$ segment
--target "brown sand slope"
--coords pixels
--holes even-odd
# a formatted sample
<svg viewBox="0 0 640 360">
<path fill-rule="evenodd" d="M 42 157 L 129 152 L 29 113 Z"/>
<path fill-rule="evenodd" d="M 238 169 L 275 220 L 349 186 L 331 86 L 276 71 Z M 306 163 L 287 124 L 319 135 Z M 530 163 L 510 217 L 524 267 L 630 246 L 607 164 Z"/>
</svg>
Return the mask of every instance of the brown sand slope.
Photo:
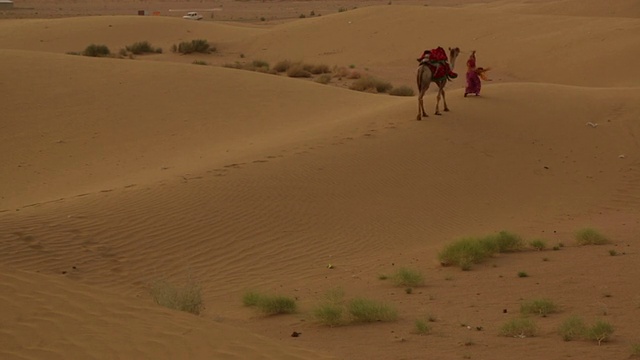
<svg viewBox="0 0 640 360">
<path fill-rule="evenodd" d="M 479 358 L 548 358 L 552 354 L 590 359 L 629 357 L 631 344 L 638 342 L 638 233 L 640 229 L 640 93 L 634 61 L 640 23 L 635 19 L 514 15 L 512 5 L 462 9 L 394 6 L 367 8 L 264 28 L 158 18 L 118 17 L 0 22 L 0 54 L 0 89 L 3 97 L 0 173 L 0 242 L 2 319 L 0 353 L 3 358 L 279 358 L 424 358 L 426 352 L 440 359 Z M 115 49 L 143 39 L 163 47 L 192 37 L 205 37 L 220 44 L 220 53 L 203 58 L 218 64 L 239 60 L 239 54 L 272 62 L 286 58 L 340 65 L 351 65 L 398 83 L 413 81 L 414 58 L 425 43 L 457 43 L 464 49 L 477 48 L 482 62 L 494 67 L 495 83 L 485 83 L 482 97 L 462 98 L 463 80 L 453 81 L 447 94 L 452 112 L 415 122 L 416 100 L 352 91 L 284 77 L 189 63 L 194 59 L 168 53 L 129 60 L 88 58 L 63 54 L 97 40 Z M 455 237 L 490 233 L 505 229 L 565 246 L 564 250 L 501 255 L 466 272 L 438 265 L 435 254 Z M 395 304 L 401 317 L 395 322 L 331 328 L 316 325 L 310 315 L 328 289 L 343 287 L 349 297 L 363 296 Z M 192 278 L 202 285 L 205 309 L 199 317 L 163 309 L 151 301 L 147 284 L 162 277 L 179 284 Z M 516 339 L 498 336 L 502 323 L 518 315 L 520 301 L 545 296 L 560 304 L 562 314 L 536 319 L 541 331 L 536 338 Z M 555 329 L 569 314 L 610 321 L 617 328 L 613 342 L 599 346 L 587 341 L 563 342 Z M 266 318 L 241 305 L 246 288 L 297 298 L 298 314 Z M 410 294 L 376 278 L 401 266 L 414 266 L 427 274 L 427 284 Z M 596 226 L 614 240 L 608 247 L 575 247 L 572 232 L 583 226 Z M 428 337 L 413 333 L 414 321 L 430 314 L 437 318 Z M 604 38 L 609 52 L 593 51 L 593 32 Z M 452 28 L 433 41 L 428 36 L 445 25 Z M 551 57 L 558 66 L 540 68 Z M 517 271 L 528 271 L 530 278 L 518 279 Z"/>
</svg>

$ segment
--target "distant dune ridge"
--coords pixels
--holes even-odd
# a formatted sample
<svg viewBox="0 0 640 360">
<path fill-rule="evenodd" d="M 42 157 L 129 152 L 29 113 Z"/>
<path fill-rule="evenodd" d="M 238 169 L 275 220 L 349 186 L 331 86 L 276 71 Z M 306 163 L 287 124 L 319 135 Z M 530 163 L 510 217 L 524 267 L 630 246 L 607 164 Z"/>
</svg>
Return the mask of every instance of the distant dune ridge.
<svg viewBox="0 0 640 360">
<path fill-rule="evenodd" d="M 534 359 L 571 356 L 583 359 L 627 358 L 638 341 L 639 306 L 640 158 L 640 8 L 636 0 L 598 1 L 325 1 L 221 1 L 224 10 L 199 22 L 180 19 L 179 12 L 146 17 L 131 14 L 141 5 L 133 1 L 49 2 L 27 0 L 0 14 L 0 300 L 0 359 L 180 359 L 408 359 L 511 358 Z M 235 62 L 292 60 L 345 68 L 415 89 L 416 58 L 426 47 L 457 46 L 463 49 L 455 70 L 462 76 L 446 85 L 450 112 L 435 117 L 435 86 L 424 97 L 429 118 L 416 122 L 417 98 L 350 91 L 333 78 L 330 84 L 224 67 Z M 438 264 L 437 251 L 457 238 L 490 234 L 502 230 L 516 231 L 526 239 L 545 239 L 548 250 L 500 254 L 466 272 Z M 329 328 L 315 323 L 311 311 L 335 288 L 344 288 L 346 298 L 364 297 L 392 304 L 399 312 L 398 321 Z M 179 285 L 193 280 L 201 287 L 204 309 L 198 316 L 164 308 L 152 302 L 149 285 L 160 278 Z M 541 330 L 534 340 L 498 336 L 503 322 L 518 316 L 521 300 L 549 297 L 560 306 L 560 313 L 535 320 Z M 558 325 L 570 314 L 608 321 L 616 327 L 613 340 L 600 346 L 588 341 L 564 342 L 557 332 Z M 295 298 L 297 314 L 266 317 L 242 305 L 242 295 L 249 289 Z M 163 52 L 126 59 L 77 56 L 90 43 L 107 45 L 113 54 L 137 41 L 148 41 Z M 471 50 L 477 50 L 478 64 L 492 69 L 480 97 L 463 98 L 465 63 Z M 426 285 L 407 291 L 381 279 L 403 265 L 423 271 Z M 172 44 L 203 38 L 217 48 L 213 54 L 181 55 L 170 52 Z M 576 246 L 574 231 L 594 226 L 613 241 L 605 246 Z M 148 9 L 191 8 L 203 6 L 199 1 L 151 1 Z M 416 334 L 414 321 L 434 317 L 429 335 Z"/>
</svg>

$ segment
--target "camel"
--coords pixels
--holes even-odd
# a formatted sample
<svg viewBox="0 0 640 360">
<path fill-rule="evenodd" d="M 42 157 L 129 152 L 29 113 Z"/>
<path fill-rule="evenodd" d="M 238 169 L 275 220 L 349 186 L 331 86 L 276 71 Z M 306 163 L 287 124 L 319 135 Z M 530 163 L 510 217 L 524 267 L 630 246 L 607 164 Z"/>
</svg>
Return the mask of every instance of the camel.
<svg viewBox="0 0 640 360">
<path fill-rule="evenodd" d="M 441 115 L 439 108 L 439 104 L 441 97 L 444 103 L 444 111 L 449 111 L 446 101 L 444 88 L 448 80 L 447 78 L 439 80 L 434 80 L 431 69 L 425 64 L 421 63 L 418 68 L 417 73 L 418 99 L 418 111 L 417 120 L 421 120 L 422 116 L 427 117 L 428 116 L 424 109 L 424 103 L 423 98 L 433 80 L 438 85 L 437 103 L 436 101 L 435 115 Z M 451 67 L 452 71 L 455 66 L 455 62 L 460 52 L 460 48 L 457 47 L 453 48 L 449 48 L 449 59 Z"/>
</svg>

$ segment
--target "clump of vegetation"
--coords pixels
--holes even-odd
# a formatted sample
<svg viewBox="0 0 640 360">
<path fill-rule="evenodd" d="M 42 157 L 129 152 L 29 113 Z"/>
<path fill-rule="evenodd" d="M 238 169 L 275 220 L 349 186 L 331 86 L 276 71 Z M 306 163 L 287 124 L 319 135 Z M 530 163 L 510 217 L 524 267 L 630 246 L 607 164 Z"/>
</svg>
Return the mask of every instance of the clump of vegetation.
<svg viewBox="0 0 640 360">
<path fill-rule="evenodd" d="M 438 258 L 443 266 L 456 265 L 460 266 L 464 270 L 469 270 L 472 264 L 477 264 L 489 257 L 498 252 L 502 253 L 516 251 L 522 249 L 522 239 L 516 235 L 502 230 L 500 233 L 478 238 L 473 237 L 469 238 L 463 238 L 453 243 L 448 245 L 438 254 Z"/>
<path fill-rule="evenodd" d="M 537 333 L 537 326 L 533 320 L 526 318 L 516 318 L 509 321 L 502 326 L 500 333 L 502 336 L 515 337 L 534 337 Z"/>
<path fill-rule="evenodd" d="M 172 52 L 184 54 L 199 53 L 208 54 L 216 51 L 215 47 L 210 45 L 207 40 L 201 39 L 197 39 L 189 42 L 180 42 L 177 46 L 175 43 L 172 47 Z"/>
<path fill-rule="evenodd" d="M 297 78 L 308 78 L 312 77 L 312 73 L 307 70 L 305 70 L 304 65 L 300 63 L 294 63 L 296 64 L 291 64 L 291 65 L 287 70 L 286 72 L 287 76 Z"/>
<path fill-rule="evenodd" d="M 586 330 L 586 326 L 584 322 L 580 317 L 573 315 L 565 320 L 558 328 L 558 333 L 560 334 L 564 341 L 570 341 L 584 337 Z"/>
<path fill-rule="evenodd" d="M 383 93 L 389 91 L 392 87 L 391 83 L 381 80 L 371 76 L 367 76 L 356 80 L 357 81 L 353 82 L 349 88 L 352 90 L 367 92 L 379 93 Z"/>
<path fill-rule="evenodd" d="M 314 81 L 323 84 L 327 84 L 331 82 L 331 75 L 327 74 L 321 74 L 320 76 L 316 77 Z"/>
<path fill-rule="evenodd" d="M 427 334 L 431 331 L 431 327 L 426 321 L 419 319 L 417 319 L 414 324 L 415 326 L 415 332 L 418 334 L 423 335 Z"/>
<path fill-rule="evenodd" d="M 521 312 L 524 314 L 535 314 L 544 317 L 552 313 L 556 313 L 558 310 L 558 306 L 552 301 L 548 299 L 538 299 L 527 302 L 521 304 Z"/>
<path fill-rule="evenodd" d="M 273 66 L 273 69 L 278 72 L 285 72 L 291 67 L 292 63 L 290 60 L 282 60 L 278 62 Z"/>
<path fill-rule="evenodd" d="M 339 288 L 328 292 L 324 301 L 313 310 L 313 317 L 320 323 L 325 325 L 334 326 L 344 325 L 353 322 L 394 321 L 397 317 L 397 311 L 391 306 L 373 300 L 362 298 L 356 298 L 346 302 L 344 299 L 344 291 Z"/>
<path fill-rule="evenodd" d="M 203 305 L 200 285 L 190 282 L 181 287 L 173 284 L 165 280 L 158 280 L 151 284 L 150 292 L 153 299 L 157 304 L 168 308 L 187 312 L 198 315 L 203 308 Z"/>
<path fill-rule="evenodd" d="M 544 250 L 546 247 L 546 243 L 544 240 L 538 239 L 537 239 L 530 241 L 529 244 L 533 249 L 540 251 Z"/>
<path fill-rule="evenodd" d="M 397 310 L 389 305 L 374 300 L 363 298 L 356 298 L 348 302 L 347 307 L 349 313 L 355 322 L 393 321 L 397 319 Z"/>
<path fill-rule="evenodd" d="M 607 342 L 611 337 L 614 331 L 613 327 L 610 323 L 600 320 L 586 330 L 586 337 L 590 340 L 597 341 L 599 346 L 603 342 Z"/>
<path fill-rule="evenodd" d="M 631 347 L 631 357 L 636 358 L 640 358 L 640 343 L 633 343 Z"/>
<path fill-rule="evenodd" d="M 199 60 L 195 60 L 191 63 L 193 64 L 198 65 L 208 65 L 210 64 L 205 61 Z"/>
<path fill-rule="evenodd" d="M 585 228 L 578 230 L 575 234 L 575 239 L 579 245 L 601 245 L 610 243 L 609 239 L 603 235 L 598 231 L 592 228 Z"/>
<path fill-rule="evenodd" d="M 131 45 L 125 47 L 126 51 L 127 51 L 133 54 L 138 55 L 152 53 L 162 53 L 162 49 L 160 48 L 155 48 L 147 41 L 143 41 L 141 42 L 137 42 Z"/>
<path fill-rule="evenodd" d="M 414 94 L 414 90 L 410 87 L 406 86 L 401 86 L 392 88 L 389 94 L 395 96 L 413 96 Z"/>
<path fill-rule="evenodd" d="M 611 256 L 617 256 L 618 254 L 616 250 L 613 249 L 609 250 L 610 257 Z"/>
<path fill-rule="evenodd" d="M 393 276 L 393 280 L 396 286 L 401 286 L 416 287 L 424 285 L 424 277 L 420 271 L 414 269 L 404 268 L 399 268 Z"/>
<path fill-rule="evenodd" d="M 517 273 L 518 277 L 522 278 L 527 277 L 529 276 L 527 272 L 521 271 Z"/>
<path fill-rule="evenodd" d="M 328 65 L 324 64 L 303 64 L 303 68 L 307 71 L 314 75 L 331 73 L 331 70 Z"/>
<path fill-rule="evenodd" d="M 86 47 L 84 51 L 83 50 L 82 55 L 86 56 L 95 57 L 101 57 L 110 56 L 111 53 L 108 47 L 105 45 L 90 44 L 90 45 Z"/>
<path fill-rule="evenodd" d="M 257 307 L 259 311 L 266 315 L 287 314 L 293 313 L 297 310 L 297 305 L 294 299 L 288 297 L 277 295 L 266 295 L 252 291 L 246 292 L 243 297 L 243 304 L 246 306 L 253 306 Z"/>
</svg>

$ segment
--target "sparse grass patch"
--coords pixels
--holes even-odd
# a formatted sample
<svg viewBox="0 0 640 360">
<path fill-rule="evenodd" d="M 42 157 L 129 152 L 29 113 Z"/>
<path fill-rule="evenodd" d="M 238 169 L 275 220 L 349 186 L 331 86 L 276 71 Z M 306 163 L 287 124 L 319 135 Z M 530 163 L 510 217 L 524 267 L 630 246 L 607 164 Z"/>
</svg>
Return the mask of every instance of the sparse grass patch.
<svg viewBox="0 0 640 360">
<path fill-rule="evenodd" d="M 198 65 L 208 65 L 210 64 L 205 61 L 199 60 L 195 60 L 191 63 L 193 64 Z"/>
<path fill-rule="evenodd" d="M 313 310 L 313 314 L 315 319 L 322 324 L 330 326 L 338 326 L 344 324 L 344 305 L 328 302 L 322 304 L 318 306 Z"/>
<path fill-rule="evenodd" d="M 379 276 L 378 274 L 378 279 L 381 280 L 387 280 L 388 278 L 389 277 L 385 274 L 380 274 Z"/>
<path fill-rule="evenodd" d="M 464 269 L 468 268 L 472 265 L 480 262 L 492 254 L 477 238 L 464 238 L 448 245 L 438 254 L 438 258 L 441 264 L 445 266 L 453 265 L 457 265 Z"/>
<path fill-rule="evenodd" d="M 636 358 L 640 358 L 640 343 L 635 343 L 631 345 L 631 357 Z"/>
<path fill-rule="evenodd" d="M 518 277 L 523 278 L 530 276 L 527 274 L 529 273 L 523 272 L 525 271 L 521 271 L 517 273 Z"/>
<path fill-rule="evenodd" d="M 593 341 L 597 341 L 599 346 L 603 342 L 609 341 L 614 331 L 613 325 L 605 321 L 599 320 L 597 322 L 586 330 L 586 338 Z"/>
<path fill-rule="evenodd" d="M 190 282 L 181 287 L 173 284 L 165 280 L 157 280 L 151 284 L 150 292 L 154 301 L 160 305 L 168 308 L 187 312 L 198 315 L 203 308 L 200 284 Z"/>
<path fill-rule="evenodd" d="M 307 71 L 314 75 L 331 73 L 331 71 L 328 65 L 322 64 L 303 64 L 303 68 Z"/>
<path fill-rule="evenodd" d="M 611 256 L 617 256 L 618 254 L 616 250 L 613 249 L 609 250 L 610 257 Z"/>
<path fill-rule="evenodd" d="M 82 55 L 86 56 L 95 57 L 102 57 L 109 56 L 111 53 L 108 47 L 105 45 L 90 44 L 90 45 L 86 47 L 82 54 Z"/>
<path fill-rule="evenodd" d="M 186 54 L 197 53 L 201 53 L 208 54 L 216 51 L 215 47 L 210 45 L 207 40 L 201 39 L 197 39 L 189 42 L 181 42 L 172 46 L 172 51 L 177 53 Z"/>
<path fill-rule="evenodd" d="M 499 253 L 501 253 L 517 251 L 522 249 L 523 243 L 522 238 L 519 236 L 510 232 L 504 231 L 500 231 L 498 234 L 489 236 L 490 241 L 495 242 Z"/>
<path fill-rule="evenodd" d="M 393 278 L 395 285 L 400 286 L 416 287 L 424 285 L 424 277 L 420 271 L 414 269 L 406 268 L 399 268 L 393 276 Z"/>
<path fill-rule="evenodd" d="M 295 300 L 288 297 L 277 295 L 267 295 L 252 291 L 247 291 L 243 297 L 243 304 L 246 306 L 257 307 L 259 311 L 266 315 L 287 314 L 296 312 L 297 306 Z"/>
<path fill-rule="evenodd" d="M 540 316 L 545 317 L 549 314 L 558 312 L 558 308 L 556 304 L 552 301 L 548 299 L 538 299 L 527 302 L 521 304 L 521 312 L 524 314 L 535 314 Z"/>
<path fill-rule="evenodd" d="M 585 335 L 586 331 L 586 326 L 582 318 L 574 315 L 565 320 L 558 328 L 558 333 L 560 334 L 564 341 L 570 341 L 581 338 Z"/>
<path fill-rule="evenodd" d="M 575 239 L 579 245 L 601 245 L 610 243 L 609 239 L 603 235 L 598 231 L 592 228 L 585 228 L 578 230 L 575 234 Z"/>
<path fill-rule="evenodd" d="M 422 335 L 428 334 L 431 330 L 431 328 L 429 324 L 423 320 L 419 319 L 417 319 L 414 324 L 414 328 L 416 333 Z"/>
<path fill-rule="evenodd" d="M 537 239 L 530 241 L 529 244 L 533 249 L 540 251 L 544 250 L 546 247 L 546 241 L 545 241 L 541 239 Z"/>
<path fill-rule="evenodd" d="M 410 87 L 406 86 L 401 86 L 392 88 L 389 94 L 395 96 L 413 96 L 414 94 L 414 90 Z"/>
<path fill-rule="evenodd" d="M 273 66 L 273 69 L 278 72 L 285 72 L 291 67 L 292 63 L 290 60 L 282 60 L 278 62 Z"/>
<path fill-rule="evenodd" d="M 391 306 L 374 300 L 363 298 L 356 298 L 348 302 L 347 307 L 349 313 L 352 317 L 354 321 L 359 322 L 392 321 L 396 320 L 398 315 L 396 309 Z"/>
<path fill-rule="evenodd" d="M 537 326 L 533 320 L 526 318 L 516 318 L 511 320 L 510 320 L 501 327 L 500 333 L 502 336 L 515 337 L 534 337 L 537 333 Z"/>
</svg>

